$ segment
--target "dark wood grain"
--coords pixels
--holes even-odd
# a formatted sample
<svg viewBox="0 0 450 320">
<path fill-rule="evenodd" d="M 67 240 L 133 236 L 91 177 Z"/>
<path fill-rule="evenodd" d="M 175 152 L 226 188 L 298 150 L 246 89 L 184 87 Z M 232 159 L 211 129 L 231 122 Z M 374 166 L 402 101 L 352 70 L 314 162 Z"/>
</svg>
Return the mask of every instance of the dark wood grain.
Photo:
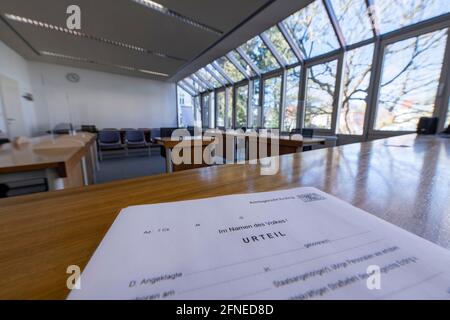
<svg viewBox="0 0 450 320">
<path fill-rule="evenodd" d="M 66 285 L 66 267 L 73 264 L 84 267 L 121 209 L 133 205 L 203 198 L 222 195 L 276 190 L 304 186 L 312 186 L 334 195 L 364 210 L 444 247 L 450 248 L 450 140 L 433 137 L 418 137 L 410 135 L 377 141 L 288 155 L 280 157 L 280 172 L 274 176 L 261 176 L 259 165 L 234 165 L 218 166 L 180 172 L 174 174 L 149 177 L 2 200 L 0 202 L 0 298 L 49 299 L 64 299 L 68 292 Z M 179 214 L 190 214 L 188 210 Z"/>
</svg>

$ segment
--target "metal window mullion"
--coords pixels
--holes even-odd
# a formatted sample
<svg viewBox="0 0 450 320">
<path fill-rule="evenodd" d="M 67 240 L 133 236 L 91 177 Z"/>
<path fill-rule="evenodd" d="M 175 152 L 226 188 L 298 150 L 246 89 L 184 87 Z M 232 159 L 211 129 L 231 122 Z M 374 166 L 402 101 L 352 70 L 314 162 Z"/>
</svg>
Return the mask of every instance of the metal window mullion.
<svg viewBox="0 0 450 320">
<path fill-rule="evenodd" d="M 334 11 L 331 4 L 329 0 L 323 0 L 323 3 L 330 21 L 331 23 L 337 38 L 340 45 L 343 50 L 346 46 L 346 43 L 345 38 L 341 29 Z"/>
<path fill-rule="evenodd" d="M 209 95 L 209 101 L 208 120 L 208 129 L 213 128 L 215 125 L 215 112 L 214 110 L 214 115 L 212 111 L 214 107 L 213 102 L 214 104 L 215 102 L 215 96 L 213 100 L 214 91 L 211 91 Z M 214 99 L 214 102 L 213 101 Z"/>
<path fill-rule="evenodd" d="M 250 113 L 251 115 L 252 113 L 252 109 L 253 91 L 253 85 L 254 87 L 253 81 L 250 81 L 248 82 L 248 86 L 247 111 L 246 128 L 250 127 L 251 120 L 253 120 L 253 114 L 251 117 L 252 119 L 250 119 Z"/>
<path fill-rule="evenodd" d="M 303 64 L 304 59 L 302 55 L 301 51 L 298 47 L 291 35 L 288 31 L 282 21 L 279 24 L 278 22 L 278 27 L 280 31 L 296 56 L 299 61 L 299 62 Z"/>
<path fill-rule="evenodd" d="M 229 53 L 226 56 L 231 63 L 244 75 L 246 79 L 249 79 L 249 76 L 251 76 L 247 74 L 247 72 L 239 62 Z"/>
<path fill-rule="evenodd" d="M 256 74 L 259 76 L 261 75 L 261 71 L 259 69 L 247 55 L 241 48 L 236 48 L 236 50 L 244 60 L 250 67 L 255 73 Z"/>
<path fill-rule="evenodd" d="M 378 22 L 378 16 L 376 10 L 376 6 L 374 2 L 374 0 L 367 0 L 365 1 L 367 8 L 367 13 L 371 22 L 372 27 L 372 31 L 375 37 L 379 37 L 380 36 L 380 32 Z"/>
<path fill-rule="evenodd" d="M 228 84 L 233 84 L 234 82 L 223 70 L 216 62 L 214 62 L 210 64 L 216 69 L 216 71 L 220 74 L 230 83 Z"/>
<path fill-rule="evenodd" d="M 285 69 L 287 65 L 287 63 L 285 60 L 279 53 L 274 46 L 272 42 L 265 34 L 261 34 L 260 37 L 269 50 L 275 58 L 280 66 Z"/>
<path fill-rule="evenodd" d="M 304 125 L 305 110 L 306 106 L 306 101 L 307 75 L 308 68 L 306 67 L 302 67 L 301 70 L 301 74 L 299 88 L 299 100 L 297 114 L 297 126 L 295 126 L 299 129 L 303 129 Z"/>
<path fill-rule="evenodd" d="M 379 38 L 375 43 L 372 65 L 370 82 L 369 87 L 369 91 L 367 96 L 365 120 L 364 122 L 363 135 L 364 139 L 367 141 L 369 140 L 370 136 L 374 130 L 375 119 L 378 105 L 378 97 L 380 86 L 382 69 L 384 49 L 384 45 Z"/>
<path fill-rule="evenodd" d="M 334 97 L 331 128 L 332 134 L 337 134 L 338 132 L 339 117 L 341 105 L 342 97 L 343 85 L 342 87 L 345 72 L 344 67 L 345 69 L 345 53 L 344 51 L 338 59 L 335 88 Z"/>
<path fill-rule="evenodd" d="M 438 87 L 438 91 L 436 96 L 435 105 L 434 116 L 439 118 L 438 130 L 440 131 L 444 129 L 446 117 L 449 108 L 450 80 L 450 27 L 447 30 L 447 36 L 446 47 L 444 55 L 443 63 L 441 69 L 441 73 Z"/>
<path fill-rule="evenodd" d="M 285 114 L 286 105 L 287 81 L 287 70 L 284 70 L 282 76 L 282 83 L 281 94 L 280 109 L 279 124 L 279 128 L 280 132 L 282 132 L 284 124 L 284 120 Z"/>
</svg>

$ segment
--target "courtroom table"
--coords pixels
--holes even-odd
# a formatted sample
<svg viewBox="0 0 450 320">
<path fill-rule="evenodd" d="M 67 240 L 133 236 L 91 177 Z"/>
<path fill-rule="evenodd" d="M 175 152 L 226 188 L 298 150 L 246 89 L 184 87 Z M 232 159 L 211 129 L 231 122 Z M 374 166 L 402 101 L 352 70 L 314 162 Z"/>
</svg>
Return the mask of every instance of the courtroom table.
<svg viewBox="0 0 450 320">
<path fill-rule="evenodd" d="M 129 206 L 194 199 L 225 195 L 268 191 L 305 186 L 316 187 L 374 215 L 450 250 L 450 140 L 431 136 L 406 135 L 392 138 L 280 156 L 280 170 L 275 176 L 260 176 L 260 166 L 256 164 L 215 166 L 150 177 L 146 177 L 78 188 L 0 200 L 0 299 L 64 299 L 69 292 L 66 286 L 68 265 L 78 265 L 83 269 L 121 209 Z M 188 207 L 180 215 L 190 214 Z"/>
<path fill-rule="evenodd" d="M 95 178 L 96 158 L 96 135 L 82 132 L 72 135 L 57 135 L 53 136 L 49 135 L 32 138 L 24 143 L 19 144 L 11 143 L 0 145 L 0 183 L 5 183 L 23 180 L 41 178 L 48 180 L 49 190 L 55 190 L 72 187 L 77 187 L 94 183 Z"/>
<path fill-rule="evenodd" d="M 194 136 L 184 136 L 181 140 L 174 137 L 157 137 L 154 139 L 157 144 L 162 146 L 165 148 L 166 172 L 168 173 L 204 167 L 209 166 L 208 162 L 212 162 L 209 158 L 206 163 L 203 157 L 203 153 L 206 147 L 214 143 L 214 138 L 210 137 Z M 176 164 L 172 162 L 172 152 L 178 152 L 182 156 L 186 149 L 190 149 L 191 155 L 191 159 L 190 164 L 186 163 Z M 194 156 L 197 151 L 201 156 L 201 163 L 195 163 Z"/>
</svg>

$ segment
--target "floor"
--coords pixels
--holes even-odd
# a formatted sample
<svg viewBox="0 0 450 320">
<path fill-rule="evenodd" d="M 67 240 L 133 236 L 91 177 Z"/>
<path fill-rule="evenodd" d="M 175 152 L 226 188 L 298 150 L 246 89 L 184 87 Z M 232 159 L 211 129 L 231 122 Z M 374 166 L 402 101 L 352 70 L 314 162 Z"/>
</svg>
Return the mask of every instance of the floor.
<svg viewBox="0 0 450 320">
<path fill-rule="evenodd" d="M 105 154 L 103 161 L 100 162 L 100 170 L 97 171 L 97 183 L 103 183 L 125 179 L 148 176 L 165 173 L 165 159 L 161 157 L 159 152 L 153 151 L 150 158 L 145 152 L 131 154 L 127 157 L 122 154 Z"/>
</svg>

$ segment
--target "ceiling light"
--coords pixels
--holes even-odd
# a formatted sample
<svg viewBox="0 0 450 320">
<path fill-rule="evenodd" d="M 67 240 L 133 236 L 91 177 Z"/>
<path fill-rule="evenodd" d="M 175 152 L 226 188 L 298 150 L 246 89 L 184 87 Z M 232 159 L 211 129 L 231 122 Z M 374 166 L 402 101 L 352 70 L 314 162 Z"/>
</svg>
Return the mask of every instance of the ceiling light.
<svg viewBox="0 0 450 320">
<path fill-rule="evenodd" d="M 131 0 L 146 7 L 159 12 L 163 14 L 177 19 L 192 26 L 196 27 L 209 32 L 213 33 L 217 35 L 222 35 L 223 32 L 215 28 L 202 23 L 196 21 L 188 17 L 182 15 L 167 8 L 160 4 L 150 0 Z"/>
<path fill-rule="evenodd" d="M 176 57 L 153 51 L 137 46 L 118 41 L 112 40 L 105 38 L 87 34 L 76 30 L 72 30 L 38 21 L 23 17 L 7 13 L 5 16 L 7 18 L 14 21 L 33 25 L 39 27 L 47 29 L 61 32 L 75 36 L 84 38 L 104 43 L 115 46 L 120 47 L 139 52 L 149 54 L 163 58 L 172 59 L 185 62 L 188 60 Z"/>
<path fill-rule="evenodd" d="M 53 57 L 62 59 L 88 63 L 98 65 L 117 68 L 129 71 L 137 72 L 154 75 L 165 77 L 166 77 L 170 76 L 167 74 L 158 72 L 144 69 L 140 69 L 133 67 L 121 65 L 105 63 L 96 61 L 90 59 L 62 54 L 51 52 L 45 51 L 41 51 L 40 53 L 41 55 Z"/>
</svg>

